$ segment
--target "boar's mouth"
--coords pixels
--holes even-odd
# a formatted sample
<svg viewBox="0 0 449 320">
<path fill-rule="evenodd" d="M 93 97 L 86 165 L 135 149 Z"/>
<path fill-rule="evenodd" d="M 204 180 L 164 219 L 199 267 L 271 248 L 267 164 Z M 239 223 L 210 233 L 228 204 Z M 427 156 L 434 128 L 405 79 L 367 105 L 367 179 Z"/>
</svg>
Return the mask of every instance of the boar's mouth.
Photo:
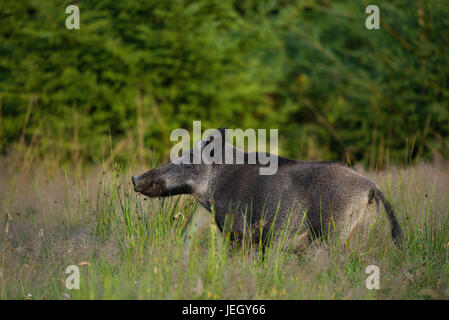
<svg viewBox="0 0 449 320">
<path fill-rule="evenodd" d="M 166 191 L 166 186 L 165 181 L 161 180 L 151 181 L 152 182 L 141 181 L 145 179 L 142 179 L 132 177 L 132 181 L 134 186 L 134 191 L 142 194 L 149 197 L 158 197 L 165 196 Z"/>
</svg>

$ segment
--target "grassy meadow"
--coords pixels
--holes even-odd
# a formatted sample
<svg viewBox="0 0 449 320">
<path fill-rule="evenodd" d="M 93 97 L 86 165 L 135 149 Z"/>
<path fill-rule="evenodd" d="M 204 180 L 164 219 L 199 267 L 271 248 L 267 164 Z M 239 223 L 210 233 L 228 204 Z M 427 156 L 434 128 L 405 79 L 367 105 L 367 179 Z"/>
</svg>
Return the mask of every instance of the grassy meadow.
<svg viewBox="0 0 449 320">
<path fill-rule="evenodd" d="M 447 0 L 378 0 L 380 29 L 366 28 L 368 1 L 334 0 L 285 1 L 281 0 L 126 0 L 69 1 L 1 0 L 0 11 L 0 299 L 449 299 L 449 8 Z M 150 199 L 133 192 L 130 178 L 166 161 L 173 145 L 171 133 L 182 127 L 192 133 L 193 121 L 200 121 L 203 128 L 279 129 L 279 155 L 293 159 L 349 162 L 360 172 L 376 180 L 392 204 L 404 232 L 405 248 L 402 252 L 394 246 L 384 210 L 370 228 L 345 244 L 333 237 L 318 239 L 300 256 L 283 251 L 285 236 L 271 242 L 262 260 L 259 244 L 245 241 L 237 245 L 217 229 L 212 216 L 190 196 Z M 380 289 L 366 289 L 366 268 L 372 264 L 380 267 Z M 74 265 L 80 268 L 80 289 L 66 289 L 67 267 Z M 79 5 L 80 29 L 67 29 L 68 6 Z"/>
<path fill-rule="evenodd" d="M 423 163 L 405 168 L 391 166 L 379 172 L 358 170 L 375 179 L 392 203 L 405 235 L 405 251 L 400 251 L 392 243 L 384 212 L 363 238 L 345 246 L 334 239 L 318 239 L 300 256 L 281 250 L 280 240 L 269 245 L 264 261 L 256 244 L 246 243 L 236 246 L 218 231 L 211 217 L 192 197 L 186 196 L 157 199 L 149 199 L 132 191 L 130 176 L 150 168 L 125 168 L 117 165 L 93 167 L 73 172 L 38 160 L 32 166 L 11 156 L 1 159 L 0 184 L 0 299 L 445 299 L 449 298 L 449 165 L 444 162 Z M 365 285 L 367 266 L 373 264 L 380 268 L 380 290 L 368 290 Z M 80 270 L 80 289 L 68 290 L 65 285 L 66 269 L 70 265 L 78 265 Z"/>
</svg>

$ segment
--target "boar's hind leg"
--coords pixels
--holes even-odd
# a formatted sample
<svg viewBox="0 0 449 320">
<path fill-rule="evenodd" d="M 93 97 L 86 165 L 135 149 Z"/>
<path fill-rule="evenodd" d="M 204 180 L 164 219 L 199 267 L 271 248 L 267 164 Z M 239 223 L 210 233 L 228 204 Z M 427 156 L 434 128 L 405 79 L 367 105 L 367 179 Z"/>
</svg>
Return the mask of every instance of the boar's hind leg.
<svg viewBox="0 0 449 320">
<path fill-rule="evenodd" d="M 368 236 L 368 231 L 375 221 L 377 205 L 366 200 L 366 196 L 361 195 L 354 198 L 352 202 L 348 207 L 344 215 L 341 227 L 341 240 L 345 246 L 349 246 L 351 244 L 357 244 Z"/>
<path fill-rule="evenodd" d="M 284 246 L 284 249 L 288 251 L 288 252 L 292 252 L 297 254 L 301 254 L 308 248 L 312 241 L 308 231 L 303 231 L 303 232 L 295 236 L 291 239 L 290 238 Z"/>
</svg>

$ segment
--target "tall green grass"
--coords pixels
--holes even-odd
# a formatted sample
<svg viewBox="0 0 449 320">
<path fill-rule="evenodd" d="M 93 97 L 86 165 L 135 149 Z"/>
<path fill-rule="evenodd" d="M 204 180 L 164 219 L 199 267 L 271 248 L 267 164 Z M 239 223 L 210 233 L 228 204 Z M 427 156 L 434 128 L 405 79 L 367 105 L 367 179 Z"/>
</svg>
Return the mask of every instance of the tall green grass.
<svg viewBox="0 0 449 320">
<path fill-rule="evenodd" d="M 347 244 L 332 236 L 316 239 L 301 256 L 284 249 L 291 231 L 287 226 L 271 236 L 263 260 L 260 242 L 242 241 L 237 243 L 230 241 L 230 231 L 220 232 L 213 221 L 213 214 L 206 212 L 191 196 L 181 196 L 159 199 L 150 199 L 133 192 L 129 179 L 131 172 L 118 166 L 111 170 L 93 170 L 77 180 L 68 173 L 52 176 L 40 171 L 26 177 L 17 177 L 14 190 L 2 187 L 0 201 L 0 298 L 5 299 L 403 299 L 448 299 L 449 258 L 448 171 L 446 165 L 421 165 L 414 167 L 377 172 L 375 177 L 392 203 L 404 232 L 405 249 L 401 252 L 393 245 L 384 211 L 380 214 L 365 233 L 357 235 Z M 78 265 L 81 271 L 80 290 L 68 290 L 65 286 L 65 268 L 70 265 Z M 380 290 L 369 290 L 365 287 L 366 267 L 373 263 L 381 269 Z M 3 172 L 2 179 L 12 178 Z"/>
</svg>

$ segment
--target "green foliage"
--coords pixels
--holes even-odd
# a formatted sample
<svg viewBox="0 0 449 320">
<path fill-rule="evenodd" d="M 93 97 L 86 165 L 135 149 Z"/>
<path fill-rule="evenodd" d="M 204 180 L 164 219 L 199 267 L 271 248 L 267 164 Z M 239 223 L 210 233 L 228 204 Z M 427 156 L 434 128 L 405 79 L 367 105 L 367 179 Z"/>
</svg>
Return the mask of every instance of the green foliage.
<svg viewBox="0 0 449 320">
<path fill-rule="evenodd" d="M 449 64 L 449 7 L 442 1 L 378 1 L 381 17 L 381 30 L 366 30 L 365 25 L 367 2 L 319 0 L 313 1 L 245 1 L 187 0 L 79 1 L 81 21 L 79 30 L 67 30 L 65 8 L 71 1 L 4 0 L 0 5 L 0 150 L 5 153 L 12 148 L 34 145 L 40 155 L 54 154 L 58 159 L 97 162 L 111 156 L 129 160 L 154 156 L 166 157 L 172 144 L 168 134 L 175 128 L 191 128 L 193 120 L 202 120 L 204 128 L 226 126 L 233 128 L 280 128 L 281 155 L 295 158 L 362 161 L 372 167 L 389 161 L 402 163 L 419 158 L 429 158 L 437 154 L 447 155 L 449 130 L 448 84 Z"/>
</svg>

